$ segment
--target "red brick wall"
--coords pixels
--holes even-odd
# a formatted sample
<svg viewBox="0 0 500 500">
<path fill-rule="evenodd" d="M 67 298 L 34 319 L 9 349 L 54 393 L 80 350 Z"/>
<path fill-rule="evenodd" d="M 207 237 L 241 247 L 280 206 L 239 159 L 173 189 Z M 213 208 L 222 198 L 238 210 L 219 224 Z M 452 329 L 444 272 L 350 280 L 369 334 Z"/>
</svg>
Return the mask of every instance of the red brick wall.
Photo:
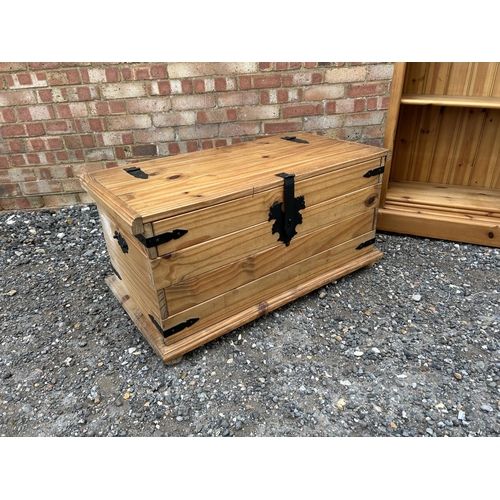
<svg viewBox="0 0 500 500">
<path fill-rule="evenodd" d="M 0 208 L 4 210 L 55 207 L 92 201 L 83 191 L 77 177 L 81 172 L 113 167 L 137 161 L 236 143 L 263 135 L 306 131 L 337 138 L 382 145 L 393 63 L 387 63 L 128 63 L 18 63 L 0 63 Z"/>
</svg>

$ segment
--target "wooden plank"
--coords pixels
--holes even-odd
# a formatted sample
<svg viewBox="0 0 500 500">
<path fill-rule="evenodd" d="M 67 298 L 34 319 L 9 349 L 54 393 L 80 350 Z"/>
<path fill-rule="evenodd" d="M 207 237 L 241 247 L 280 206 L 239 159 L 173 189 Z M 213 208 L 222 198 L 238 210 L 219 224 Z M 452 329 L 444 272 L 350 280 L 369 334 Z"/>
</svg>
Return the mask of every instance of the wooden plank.
<svg viewBox="0 0 500 500">
<path fill-rule="evenodd" d="M 412 213 L 407 211 L 399 211 L 388 207 L 379 210 L 377 226 L 377 231 L 385 231 L 445 240 L 476 244 L 485 246 L 500 247 L 500 225 L 497 220 L 493 219 L 489 222 L 475 220 L 473 224 L 468 216 L 463 215 L 461 221 L 456 215 L 450 216 L 438 212 L 423 214 L 416 211 Z"/>
<path fill-rule="evenodd" d="M 431 64 L 427 62 L 411 62 L 406 64 L 406 71 L 403 89 L 403 94 L 422 94 L 424 91 L 424 87 L 429 64 Z"/>
<path fill-rule="evenodd" d="M 463 113 L 461 127 L 456 146 L 455 153 L 452 160 L 450 175 L 448 181 L 449 184 L 468 186 L 478 149 L 478 146 L 484 125 L 486 114 L 485 110 L 480 110 L 473 108 L 466 108 Z"/>
<path fill-rule="evenodd" d="M 422 108 L 420 115 L 420 120 L 418 124 L 418 132 L 416 135 L 416 142 L 410 162 L 409 170 L 407 176 L 407 180 L 414 181 L 427 181 L 433 160 L 435 147 L 440 125 L 441 109 L 433 106 L 427 106 Z"/>
<path fill-rule="evenodd" d="M 443 217 L 448 218 L 455 218 L 465 223 L 473 225 L 477 222 L 491 223 L 495 224 L 500 222 L 500 210 L 495 213 L 470 210 L 466 210 L 458 208 L 448 208 L 444 210 L 440 207 L 435 207 L 415 204 L 407 205 L 395 202 L 391 202 L 388 206 L 388 210 L 392 212 L 406 212 L 433 215 L 438 218 Z"/>
<path fill-rule="evenodd" d="M 278 136 L 266 136 L 255 140 L 226 146 L 148 160 L 131 162 L 127 167 L 138 167 L 144 172 L 155 178 L 161 172 L 167 173 L 177 171 L 193 170 L 199 173 L 210 172 L 214 165 L 218 165 L 222 160 L 230 163 L 234 157 L 243 162 L 247 159 L 258 158 L 271 152 L 274 157 L 284 157 L 294 153 L 290 149 L 291 142 L 285 141 Z M 120 179 L 115 178 L 122 168 L 117 169 L 113 168 L 90 174 L 91 178 L 100 180 L 104 186 L 112 190 L 118 180 L 119 185 L 128 183 L 133 188 L 135 179 L 128 174 L 124 175 L 120 174 Z M 316 149 L 320 144 L 325 145 L 325 139 L 316 135 L 311 141 Z M 199 167 L 205 167 L 200 172 Z"/>
<path fill-rule="evenodd" d="M 375 230 L 366 234 L 323 252 L 281 269 L 260 279 L 252 281 L 246 284 L 172 316 L 163 321 L 163 329 L 166 330 L 195 318 L 199 319 L 193 326 L 166 338 L 166 343 L 170 344 L 190 335 L 196 330 L 208 327 L 221 320 L 229 317 L 248 307 L 256 306 L 261 309 L 263 313 L 269 310 L 268 300 L 298 286 L 305 281 L 325 275 L 333 268 L 333 269 L 372 251 L 373 245 L 356 251 L 356 247 L 360 244 L 375 237 Z"/>
<path fill-rule="evenodd" d="M 475 187 L 493 187 L 493 181 L 500 168 L 500 110 L 488 110 L 486 113 L 483 132 L 477 150 L 477 154 L 475 158 L 472 173 L 468 184 Z"/>
<path fill-rule="evenodd" d="M 163 319 L 167 317 L 168 317 L 168 310 L 166 296 L 164 290 L 157 290 L 158 301 L 160 310 L 160 318 Z"/>
<path fill-rule="evenodd" d="M 389 185 L 387 196 L 387 203 L 394 201 L 409 205 L 413 204 L 435 208 L 441 211 L 457 208 L 465 210 L 480 211 L 484 213 L 498 214 L 500 211 L 500 192 L 494 189 L 478 188 L 463 186 L 455 186 L 443 184 L 391 181 Z"/>
<path fill-rule="evenodd" d="M 494 98 L 500 98 L 500 63 L 497 69 L 497 72 L 494 79 L 491 92 L 491 97 Z"/>
<path fill-rule="evenodd" d="M 425 181 L 433 183 L 444 183 L 448 181 L 451 169 L 453 153 L 455 151 L 460 129 L 462 110 L 459 108 L 440 107 L 439 127 L 437 133 L 436 142 L 429 170 Z"/>
<path fill-rule="evenodd" d="M 444 94 L 448 81 L 449 74 L 451 67 L 451 63 L 447 62 L 432 62 L 427 65 L 426 77 L 422 94 Z"/>
<path fill-rule="evenodd" d="M 281 268 L 291 265 L 307 256 L 316 254 L 347 241 L 367 233 L 374 228 L 373 216 L 372 212 L 367 212 L 341 221 L 302 236 L 297 236 L 288 248 L 283 245 L 250 255 L 221 267 L 170 286 L 164 290 L 166 296 L 170 314 L 173 315 L 216 296 L 277 271 Z"/>
<path fill-rule="evenodd" d="M 157 252 L 159 256 L 197 244 L 255 225 L 268 221 L 270 207 L 275 203 L 283 201 L 284 193 L 283 184 L 279 187 L 237 200 L 227 202 L 166 219 L 153 223 L 154 234 L 159 235 L 170 232 L 176 229 L 184 229 L 189 231 L 179 239 L 172 240 L 157 247 Z M 304 196 L 306 207 L 310 207 L 363 188 L 375 185 L 379 180 L 379 176 L 364 177 L 365 173 L 378 167 L 380 162 L 376 159 L 330 173 L 295 182 L 295 196 Z"/>
<path fill-rule="evenodd" d="M 142 234 L 143 238 L 149 238 L 155 236 L 154 232 L 153 225 L 152 223 L 148 223 L 144 224 L 144 230 Z M 158 256 L 157 248 L 155 247 L 148 248 L 145 246 L 141 244 L 144 247 L 143 250 L 145 254 L 150 260 L 157 258 Z"/>
<path fill-rule="evenodd" d="M 391 82 L 389 102 L 384 137 L 384 147 L 389 150 L 393 149 L 396 132 L 398 121 L 402 91 L 404 82 L 405 75 L 406 63 L 395 63 L 394 66 L 393 77 Z"/>
<path fill-rule="evenodd" d="M 477 209 L 456 207 L 457 206 L 449 206 L 443 207 L 439 206 L 427 205 L 416 203 L 409 203 L 391 200 L 387 205 L 388 208 L 400 210 L 417 210 L 423 212 L 434 209 L 433 213 L 442 213 L 448 215 L 458 214 L 459 215 L 466 215 L 472 217 L 486 217 L 490 219 L 493 217 L 500 217 L 500 209 L 494 212 L 490 211 Z"/>
<path fill-rule="evenodd" d="M 468 95 L 469 92 L 471 76 L 474 69 L 474 63 L 466 62 L 453 62 L 451 66 L 449 76 L 447 88 L 445 94 L 452 96 L 463 96 Z"/>
<path fill-rule="evenodd" d="M 417 106 L 430 105 L 438 106 L 461 107 L 489 108 L 496 109 L 500 109 L 500 96 L 494 97 L 482 97 L 460 96 L 432 95 L 404 94 L 401 98 L 401 104 Z"/>
<path fill-rule="evenodd" d="M 491 62 L 476 62 L 471 76 L 471 82 L 468 95 L 473 96 L 491 96 L 498 67 L 498 63 Z"/>
<path fill-rule="evenodd" d="M 385 170 L 382 182 L 382 188 L 380 202 L 380 206 L 383 206 L 385 202 L 385 194 L 387 187 L 388 181 L 391 175 L 392 165 L 392 155 L 395 144 L 395 140 L 400 110 L 400 103 L 404 82 L 406 68 L 407 64 L 403 61 L 394 63 L 393 77 L 391 82 L 390 91 L 389 103 L 384 134 L 384 146 L 389 152 L 385 164 Z"/>
<path fill-rule="evenodd" d="M 151 262 L 154 282 L 157 289 L 166 288 L 179 282 L 228 264 L 252 254 L 276 247 L 280 249 L 286 245 L 278 241 L 278 235 L 272 233 L 273 221 L 269 221 L 216 238 L 212 240 L 177 251 Z M 365 211 L 371 211 L 377 204 L 380 191 L 380 184 L 354 192 L 302 210 L 302 223 L 296 226 L 297 235 L 306 234 L 337 221 Z M 289 244 L 292 250 L 295 246 L 295 239 Z"/>
<path fill-rule="evenodd" d="M 492 188 L 495 189 L 500 189 L 500 158 L 497 162 L 495 170 L 495 176 L 492 182 Z"/>
<path fill-rule="evenodd" d="M 421 108 L 410 106 L 401 106 L 400 113 L 400 119 L 393 150 L 391 171 L 390 178 L 397 180 L 407 180 L 411 166 L 411 161 L 413 157 L 418 135 L 418 125 L 420 120 Z"/>
</svg>

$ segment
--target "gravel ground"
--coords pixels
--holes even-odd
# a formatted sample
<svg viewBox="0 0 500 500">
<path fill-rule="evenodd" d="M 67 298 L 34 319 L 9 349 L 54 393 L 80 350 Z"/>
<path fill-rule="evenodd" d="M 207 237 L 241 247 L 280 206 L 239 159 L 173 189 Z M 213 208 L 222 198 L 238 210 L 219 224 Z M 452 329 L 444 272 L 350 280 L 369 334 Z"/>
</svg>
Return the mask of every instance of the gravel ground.
<svg viewBox="0 0 500 500">
<path fill-rule="evenodd" d="M 185 355 L 181 363 L 170 367 L 159 360 L 103 281 L 111 272 L 96 208 L 92 205 L 49 211 L 0 213 L 0 327 L 0 436 L 272 436 L 336 437 L 361 436 L 491 437 L 500 435 L 500 249 L 399 235 L 378 234 L 376 244 L 385 256 L 373 266 L 353 273 Z"/>
</svg>

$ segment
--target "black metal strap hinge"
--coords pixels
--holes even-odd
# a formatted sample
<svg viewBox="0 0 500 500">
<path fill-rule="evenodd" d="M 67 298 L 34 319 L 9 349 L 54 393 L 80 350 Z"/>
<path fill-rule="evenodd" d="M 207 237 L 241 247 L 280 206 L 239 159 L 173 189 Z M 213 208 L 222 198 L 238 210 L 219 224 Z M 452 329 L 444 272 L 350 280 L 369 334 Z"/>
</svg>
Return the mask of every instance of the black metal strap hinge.
<svg viewBox="0 0 500 500">
<path fill-rule="evenodd" d="M 125 168 L 124 171 L 128 173 L 134 177 L 143 179 L 147 179 L 149 176 L 148 174 L 144 172 L 138 167 L 128 167 L 130 168 Z"/>
<path fill-rule="evenodd" d="M 305 203 L 304 196 L 295 197 L 294 192 L 294 174 L 281 173 L 276 175 L 284 179 L 284 210 L 283 207 L 283 202 L 276 202 L 270 208 L 268 221 L 275 220 L 272 229 L 272 234 L 279 233 L 278 241 L 283 241 L 287 247 L 290 243 L 291 239 L 296 235 L 296 226 L 302 223 L 302 216 L 299 212 L 299 210 L 305 209 Z"/>
<path fill-rule="evenodd" d="M 367 171 L 364 175 L 363 177 L 369 178 L 370 177 L 379 175 L 383 173 L 385 168 L 386 167 L 382 166 L 375 169 Z"/>
<path fill-rule="evenodd" d="M 164 233 L 160 235 L 156 236 L 149 237 L 147 238 L 140 234 L 139 235 L 135 235 L 138 240 L 147 248 L 149 248 L 166 243 L 174 239 L 178 239 L 179 238 L 188 232 L 188 230 L 180 229 L 176 229 L 171 232 Z"/>
<path fill-rule="evenodd" d="M 128 253 L 128 245 L 126 241 L 120 233 L 121 232 L 115 231 L 113 238 L 118 240 L 117 241 L 121 248 L 123 253 Z"/>
<path fill-rule="evenodd" d="M 376 240 L 375 238 L 368 240 L 360 244 L 356 247 L 356 250 L 359 250 L 372 245 L 375 244 Z"/>
<path fill-rule="evenodd" d="M 310 143 L 306 140 L 297 138 L 296 136 L 284 136 L 286 137 L 281 137 L 281 139 L 298 143 L 307 144 L 309 144 Z"/>
<path fill-rule="evenodd" d="M 172 335 L 177 333 L 191 326 L 197 322 L 200 318 L 193 318 L 189 319 L 184 322 L 174 326 L 164 331 L 161 327 L 151 314 L 148 315 L 150 319 L 165 339 L 166 338 Z"/>
</svg>

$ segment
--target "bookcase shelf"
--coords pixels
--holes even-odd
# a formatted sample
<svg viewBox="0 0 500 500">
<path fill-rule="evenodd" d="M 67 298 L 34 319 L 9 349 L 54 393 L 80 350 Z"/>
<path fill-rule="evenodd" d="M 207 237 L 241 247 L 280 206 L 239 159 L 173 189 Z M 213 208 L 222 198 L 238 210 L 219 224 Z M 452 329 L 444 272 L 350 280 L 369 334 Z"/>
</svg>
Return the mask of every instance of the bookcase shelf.
<svg viewBox="0 0 500 500">
<path fill-rule="evenodd" d="M 456 96 L 434 95 L 404 94 L 401 98 L 401 104 L 416 105 L 450 106 L 457 107 L 470 107 L 479 108 L 500 109 L 500 98 L 494 97 Z"/>
</svg>

